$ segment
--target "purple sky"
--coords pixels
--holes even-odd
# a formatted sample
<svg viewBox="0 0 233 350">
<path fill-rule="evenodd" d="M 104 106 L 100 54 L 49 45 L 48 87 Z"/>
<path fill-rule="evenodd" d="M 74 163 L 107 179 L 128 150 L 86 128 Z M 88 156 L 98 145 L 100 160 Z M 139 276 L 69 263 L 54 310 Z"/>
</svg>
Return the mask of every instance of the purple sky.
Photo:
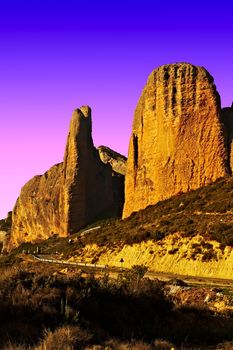
<svg viewBox="0 0 233 350">
<path fill-rule="evenodd" d="M 233 98 L 233 5 L 223 0 L 218 6 L 212 1 L 136 1 L 79 1 L 23 0 L 19 1 L 1 0 L 0 7 L 0 153 L 1 157 L 0 180 L 0 218 L 6 216 L 7 211 L 12 209 L 22 186 L 33 176 L 44 172 L 55 163 L 62 161 L 70 118 L 74 108 L 87 104 L 91 106 L 93 113 L 93 136 L 95 145 L 104 144 L 126 155 L 134 110 L 148 75 L 153 69 L 163 64 L 184 61 L 203 66 L 213 75 L 224 106 L 231 105 Z"/>
</svg>

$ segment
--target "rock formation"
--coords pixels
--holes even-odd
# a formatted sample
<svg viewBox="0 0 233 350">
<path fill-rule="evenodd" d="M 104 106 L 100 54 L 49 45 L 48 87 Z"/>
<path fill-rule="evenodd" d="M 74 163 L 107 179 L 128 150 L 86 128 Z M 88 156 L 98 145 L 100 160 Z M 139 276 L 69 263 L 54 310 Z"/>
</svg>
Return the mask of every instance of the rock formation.
<svg viewBox="0 0 233 350">
<path fill-rule="evenodd" d="M 126 164 L 127 158 L 124 156 L 116 152 L 105 146 L 99 146 L 97 149 L 99 153 L 101 159 L 103 163 L 112 165 L 111 166 L 113 171 L 114 171 L 117 173 L 125 176 L 126 172 Z"/>
<path fill-rule="evenodd" d="M 123 217 L 127 217 L 133 212 L 182 192 L 198 188 L 230 173 L 228 155 L 225 143 L 223 126 L 221 122 L 221 114 L 220 99 L 211 76 L 204 68 L 185 63 L 162 66 L 152 72 L 143 91 L 135 111 L 132 134 L 130 142 L 125 183 L 125 201 Z"/>
<path fill-rule="evenodd" d="M 233 171 L 233 102 L 231 107 L 223 108 L 222 111 L 222 119 L 225 127 L 226 143 L 228 149 L 229 157 L 229 164 L 231 171 L 231 175 Z"/>
<path fill-rule="evenodd" d="M 99 146 L 97 149 L 99 153 L 100 159 L 101 159 L 103 163 L 108 164 L 112 167 L 112 175 L 113 187 L 115 202 L 118 203 L 117 215 L 120 216 L 122 213 L 125 199 L 124 194 L 124 183 L 126 171 L 127 158 L 117 152 L 116 152 L 105 146 Z"/>
<path fill-rule="evenodd" d="M 63 164 L 61 163 L 52 167 L 43 175 L 35 176 L 24 185 L 14 207 L 12 217 L 12 226 L 10 242 L 10 246 L 16 246 L 25 241 L 33 241 L 37 239 L 45 239 L 54 234 L 65 234 L 60 230 L 59 200 L 61 185 L 61 177 L 63 168 Z"/>
<path fill-rule="evenodd" d="M 55 165 L 42 176 L 36 176 L 27 183 L 22 189 L 13 211 L 12 222 L 12 229 L 10 243 L 10 247 L 16 246 L 25 241 L 34 241 L 47 238 L 55 234 L 62 236 L 66 236 L 75 232 L 97 219 L 121 214 L 122 205 L 124 196 L 124 177 L 119 173 L 117 184 L 115 179 L 116 173 L 112 171 L 110 164 L 104 164 L 100 158 L 99 153 L 93 144 L 91 133 L 91 109 L 86 106 L 74 111 L 71 121 L 70 126 L 63 163 Z"/>
</svg>

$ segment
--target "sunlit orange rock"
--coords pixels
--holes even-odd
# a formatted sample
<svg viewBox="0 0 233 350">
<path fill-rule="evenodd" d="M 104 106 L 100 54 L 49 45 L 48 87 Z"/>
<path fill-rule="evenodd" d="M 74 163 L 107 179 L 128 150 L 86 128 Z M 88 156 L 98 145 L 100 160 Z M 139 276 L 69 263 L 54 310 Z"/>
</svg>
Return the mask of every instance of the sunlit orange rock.
<svg viewBox="0 0 233 350">
<path fill-rule="evenodd" d="M 151 73 L 143 90 L 135 111 L 132 134 L 130 141 L 125 184 L 125 201 L 123 217 L 129 216 L 132 212 L 137 211 L 149 205 L 168 198 L 176 194 L 198 188 L 216 180 L 216 179 L 229 174 L 229 166 L 228 155 L 225 143 L 223 127 L 221 123 L 221 112 L 220 99 L 211 76 L 203 67 L 197 67 L 186 63 L 163 65 Z"/>
</svg>

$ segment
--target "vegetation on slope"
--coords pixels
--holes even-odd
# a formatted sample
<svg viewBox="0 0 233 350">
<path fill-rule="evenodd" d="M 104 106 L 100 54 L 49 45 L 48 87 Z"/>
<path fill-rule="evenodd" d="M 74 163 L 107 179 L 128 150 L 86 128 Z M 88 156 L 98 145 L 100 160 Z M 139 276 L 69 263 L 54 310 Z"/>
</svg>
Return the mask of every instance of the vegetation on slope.
<svg viewBox="0 0 233 350">
<path fill-rule="evenodd" d="M 24 267 L 20 266 L 5 269 L 0 272 L 0 349 L 11 349 L 8 344 L 20 344 L 22 349 L 46 349 L 81 349 L 103 349 L 94 347 L 94 345 L 109 343 L 108 349 L 120 349 L 119 343 L 141 342 L 143 350 L 172 348 L 155 346 L 159 339 L 165 339 L 164 344 L 191 345 L 198 344 L 205 345 L 213 344 L 232 339 L 233 321 L 232 313 L 228 313 L 227 317 L 211 311 L 206 307 L 176 304 L 165 295 L 164 283 L 143 278 L 143 269 L 136 266 L 130 272 L 120 274 L 116 280 L 111 280 L 107 274 L 98 279 L 90 275 L 84 277 L 79 273 L 73 271 L 66 275 L 62 274 L 53 267 L 35 264 Z"/>
<path fill-rule="evenodd" d="M 88 244 L 95 243 L 101 246 L 106 246 L 110 249 L 120 245 L 138 243 L 151 239 L 157 241 L 161 240 L 168 235 L 178 233 L 184 237 L 190 237 L 200 234 L 206 240 L 215 240 L 220 242 L 222 250 L 226 246 L 233 246 L 233 179 L 229 177 L 221 179 L 214 183 L 191 192 L 180 194 L 167 200 L 158 203 L 145 209 L 135 213 L 125 220 L 117 219 L 102 220 L 91 225 L 79 232 L 71 236 L 72 244 L 69 243 L 69 238 L 61 238 L 55 236 L 41 242 L 29 243 L 24 243 L 14 251 L 14 255 L 23 251 L 36 251 L 38 246 L 45 253 L 62 253 L 66 256 L 70 256 L 76 250 L 83 247 Z M 100 225 L 100 228 L 86 232 L 84 231 Z M 206 256 L 207 261 L 210 257 Z"/>
<path fill-rule="evenodd" d="M 233 178 L 221 179 L 214 183 L 191 192 L 177 195 L 167 200 L 158 203 L 145 209 L 133 214 L 128 218 L 124 220 L 111 220 L 101 223 L 101 229 L 94 231 L 90 234 L 85 236 L 85 243 L 95 243 L 105 244 L 110 242 L 115 243 L 120 241 L 127 244 L 144 241 L 149 239 L 160 240 L 167 235 L 178 232 L 184 237 L 200 234 L 207 239 L 212 239 L 218 241 L 224 246 L 226 245 L 233 246 Z"/>
</svg>

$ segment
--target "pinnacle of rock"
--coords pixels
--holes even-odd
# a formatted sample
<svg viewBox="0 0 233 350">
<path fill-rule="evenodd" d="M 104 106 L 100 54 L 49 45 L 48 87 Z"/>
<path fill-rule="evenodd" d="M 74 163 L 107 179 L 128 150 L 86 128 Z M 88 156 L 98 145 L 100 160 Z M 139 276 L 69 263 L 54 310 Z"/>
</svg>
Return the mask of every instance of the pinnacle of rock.
<svg viewBox="0 0 233 350">
<path fill-rule="evenodd" d="M 60 198 L 60 214 L 64 232 L 73 233 L 93 220 L 94 220 L 100 215 L 104 215 L 104 213 L 114 206 L 114 201 L 112 187 L 112 182 L 111 167 L 102 163 L 96 149 L 94 148 L 91 133 L 91 109 L 86 106 L 79 109 L 75 110 L 72 117 L 66 147 L 63 165 L 63 174 Z"/>
</svg>

